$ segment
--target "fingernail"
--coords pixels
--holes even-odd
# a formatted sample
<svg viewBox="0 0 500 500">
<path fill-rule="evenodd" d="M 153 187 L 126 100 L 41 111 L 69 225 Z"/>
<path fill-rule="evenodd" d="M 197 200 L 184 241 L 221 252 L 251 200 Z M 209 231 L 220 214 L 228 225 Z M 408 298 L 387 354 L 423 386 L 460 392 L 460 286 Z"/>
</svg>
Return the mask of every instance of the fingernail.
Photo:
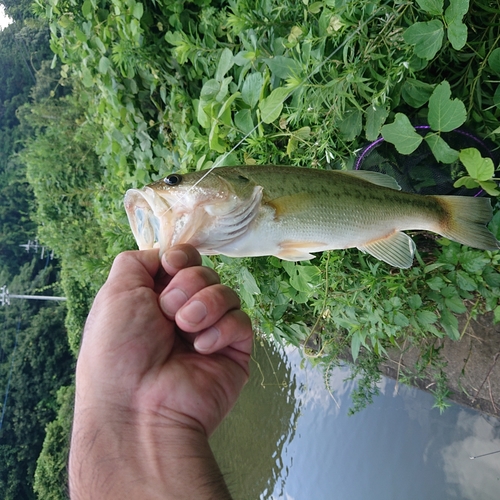
<svg viewBox="0 0 500 500">
<path fill-rule="evenodd" d="M 174 249 L 166 252 L 164 255 L 165 262 L 169 265 L 177 269 L 181 269 L 185 267 L 188 262 L 188 258 L 187 254 L 183 251 L 178 249 Z"/>
<path fill-rule="evenodd" d="M 162 310 L 169 318 L 173 318 L 179 309 L 187 302 L 188 298 L 186 294 L 180 289 L 174 288 L 165 294 L 160 300 L 160 306 Z"/>
<path fill-rule="evenodd" d="M 182 310 L 180 314 L 180 318 L 192 325 L 196 325 L 202 321 L 207 315 L 207 310 L 205 304 L 199 301 L 193 301 L 184 308 Z"/>
<path fill-rule="evenodd" d="M 205 332 L 197 337 L 194 342 L 194 346 L 196 350 L 201 351 L 207 351 L 211 349 L 217 341 L 220 335 L 220 331 L 214 327 L 212 327 Z"/>
</svg>

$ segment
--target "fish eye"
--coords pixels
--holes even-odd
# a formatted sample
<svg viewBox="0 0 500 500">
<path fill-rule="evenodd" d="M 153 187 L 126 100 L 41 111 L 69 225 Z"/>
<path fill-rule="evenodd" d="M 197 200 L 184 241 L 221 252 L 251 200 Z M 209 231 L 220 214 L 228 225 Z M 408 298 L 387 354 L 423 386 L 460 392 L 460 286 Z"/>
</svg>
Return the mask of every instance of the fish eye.
<svg viewBox="0 0 500 500">
<path fill-rule="evenodd" d="M 171 174 L 169 175 L 163 179 L 164 183 L 170 186 L 174 186 L 178 184 L 182 181 L 182 176 L 181 176 L 177 174 Z"/>
</svg>

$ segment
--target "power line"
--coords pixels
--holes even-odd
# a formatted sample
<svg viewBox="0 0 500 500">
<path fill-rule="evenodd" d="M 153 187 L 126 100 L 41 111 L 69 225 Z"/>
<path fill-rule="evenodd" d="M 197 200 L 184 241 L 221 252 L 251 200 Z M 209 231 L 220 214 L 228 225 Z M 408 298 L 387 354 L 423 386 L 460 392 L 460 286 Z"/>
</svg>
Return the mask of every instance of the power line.
<svg viewBox="0 0 500 500">
<path fill-rule="evenodd" d="M 3 305 L 10 305 L 10 299 L 13 298 L 35 300 L 63 301 L 67 300 L 66 297 L 49 296 L 37 295 L 28 295 L 14 294 L 10 294 L 7 287 L 5 285 L 0 288 L 0 303 L 3 307 Z"/>
</svg>

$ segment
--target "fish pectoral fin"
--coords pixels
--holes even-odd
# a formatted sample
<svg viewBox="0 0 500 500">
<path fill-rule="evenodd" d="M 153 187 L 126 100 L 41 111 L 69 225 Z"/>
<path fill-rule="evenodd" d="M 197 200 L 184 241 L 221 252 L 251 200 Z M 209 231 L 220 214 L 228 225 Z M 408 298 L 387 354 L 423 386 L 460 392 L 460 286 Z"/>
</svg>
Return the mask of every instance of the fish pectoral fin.
<svg viewBox="0 0 500 500">
<path fill-rule="evenodd" d="M 386 237 L 372 241 L 362 246 L 358 247 L 358 249 L 371 255 L 395 267 L 404 268 L 408 268 L 412 266 L 415 249 L 415 244 L 411 238 L 406 234 L 402 232 L 397 231 Z"/>
<path fill-rule="evenodd" d="M 288 240 L 283 242 L 279 246 L 279 251 L 273 255 L 283 260 L 292 261 L 312 260 L 315 256 L 307 251 L 319 251 L 317 248 L 326 247 L 325 243 L 316 242 L 298 241 Z"/>
</svg>

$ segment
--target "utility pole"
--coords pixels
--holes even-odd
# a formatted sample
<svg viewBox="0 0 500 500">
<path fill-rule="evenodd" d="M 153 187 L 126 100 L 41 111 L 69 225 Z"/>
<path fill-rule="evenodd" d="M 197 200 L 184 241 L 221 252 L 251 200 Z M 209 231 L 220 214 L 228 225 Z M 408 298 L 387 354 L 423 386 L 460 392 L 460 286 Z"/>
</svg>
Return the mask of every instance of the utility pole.
<svg viewBox="0 0 500 500">
<path fill-rule="evenodd" d="M 21 247 L 25 248 L 26 252 L 31 253 L 29 252 L 33 249 L 36 253 L 38 253 L 38 249 L 41 248 L 41 252 L 40 259 L 43 259 L 46 249 L 46 247 L 39 244 L 37 240 L 31 241 L 33 240 L 28 240 L 28 243 L 19 245 Z M 50 254 L 50 259 L 52 260 L 54 256 L 54 252 L 52 250 Z"/>
<path fill-rule="evenodd" d="M 10 294 L 6 286 L 2 286 L 0 289 L 0 302 L 2 306 L 6 304 L 10 306 L 10 299 L 13 298 L 35 300 L 39 300 L 60 301 L 65 301 L 66 297 L 45 296 L 39 295 L 26 295 Z"/>
</svg>

